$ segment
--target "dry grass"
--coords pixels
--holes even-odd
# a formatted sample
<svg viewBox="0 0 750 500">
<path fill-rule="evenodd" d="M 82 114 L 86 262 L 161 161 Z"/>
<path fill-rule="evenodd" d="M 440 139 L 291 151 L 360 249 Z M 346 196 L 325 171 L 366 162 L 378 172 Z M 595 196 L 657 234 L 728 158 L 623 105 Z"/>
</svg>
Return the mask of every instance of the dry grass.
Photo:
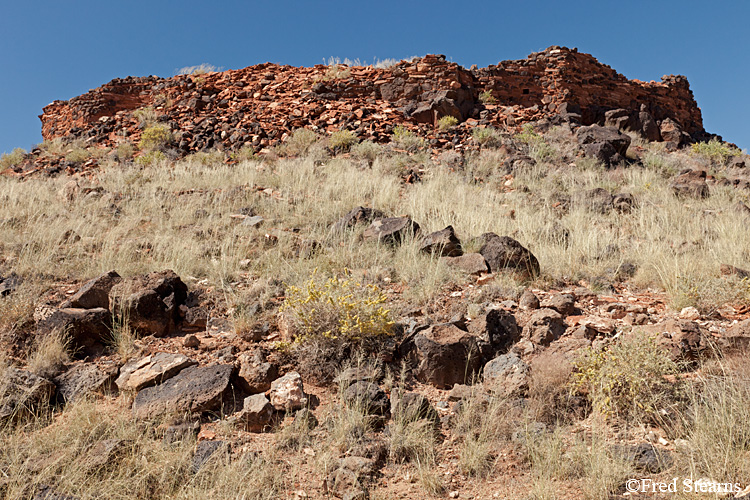
<svg viewBox="0 0 750 500">
<path fill-rule="evenodd" d="M 54 330 L 47 335 L 37 339 L 32 352 L 27 357 L 29 370 L 38 375 L 45 378 L 52 378 L 64 370 L 65 366 L 70 360 L 70 338 L 66 331 Z"/>
</svg>

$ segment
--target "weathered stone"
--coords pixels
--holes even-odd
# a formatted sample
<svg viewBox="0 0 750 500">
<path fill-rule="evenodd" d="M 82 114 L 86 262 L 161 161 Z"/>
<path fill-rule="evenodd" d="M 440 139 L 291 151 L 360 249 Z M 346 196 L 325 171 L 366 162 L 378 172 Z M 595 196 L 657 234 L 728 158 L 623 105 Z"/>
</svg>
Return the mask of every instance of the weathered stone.
<svg viewBox="0 0 750 500">
<path fill-rule="evenodd" d="M 540 273 L 540 269 L 538 261 L 534 255 L 517 241 L 507 236 L 500 237 L 494 233 L 485 233 L 479 237 L 482 244 L 479 253 L 484 257 L 492 272 L 499 272 L 503 270 L 509 270 L 517 272 L 527 277 L 535 277 Z"/>
<path fill-rule="evenodd" d="M 490 344 L 493 350 L 498 350 L 507 349 L 520 338 L 520 331 L 514 316 L 510 313 L 500 309 L 491 309 L 491 310 L 469 322 L 467 328 L 469 332 L 478 338 Z"/>
<path fill-rule="evenodd" d="M 706 182 L 706 171 L 690 170 L 677 176 L 670 182 L 669 186 L 676 195 L 681 197 L 696 198 L 705 198 L 709 196 L 709 188 Z"/>
<path fill-rule="evenodd" d="M 132 441 L 117 439 L 106 439 L 97 442 L 88 450 L 82 459 L 82 463 L 84 467 L 90 470 L 95 469 L 99 469 L 110 466 L 116 466 L 119 459 L 126 451 L 129 446 L 132 446 Z"/>
<path fill-rule="evenodd" d="M 546 346 L 561 336 L 566 331 L 566 326 L 563 320 L 562 315 L 553 309 L 544 308 L 535 311 L 530 318 L 524 327 L 523 332 L 524 337 L 530 339 L 532 343 Z"/>
<path fill-rule="evenodd" d="M 163 352 L 159 352 L 140 359 L 131 361 L 127 363 L 121 368 L 119 376 L 115 382 L 121 391 L 129 390 L 138 391 L 146 387 L 152 386 L 161 383 L 175 375 L 184 369 L 197 363 L 186 356 L 180 354 Z"/>
<path fill-rule="evenodd" d="M 201 413 L 219 409 L 224 399 L 228 396 L 233 367 L 229 365 L 213 365 L 204 367 L 192 366 L 183 370 L 175 376 L 158 385 L 146 388 L 137 393 L 133 406 L 133 413 L 138 418 L 149 418 L 168 413 Z"/>
<path fill-rule="evenodd" d="M 171 445 L 197 438 L 201 428 L 201 424 L 199 420 L 193 420 L 168 426 L 164 431 L 162 439 L 163 444 L 167 445 Z"/>
<path fill-rule="evenodd" d="M 420 247 L 420 251 L 426 253 L 443 257 L 458 257 L 464 254 L 461 246 L 461 242 L 456 236 L 452 226 L 447 226 L 445 229 L 431 233 L 424 237 L 423 241 Z"/>
<path fill-rule="evenodd" d="M 635 205 L 635 200 L 632 194 L 628 193 L 619 193 L 614 195 L 612 201 L 612 205 L 614 209 L 621 213 L 630 213 Z"/>
<path fill-rule="evenodd" d="M 266 396 L 262 393 L 249 396 L 244 399 L 243 409 L 232 419 L 245 430 L 252 432 L 262 432 L 268 429 L 273 419 L 274 409 Z"/>
<path fill-rule="evenodd" d="M 291 411 L 300 409 L 306 406 L 308 402 L 308 397 L 304 392 L 303 383 L 300 375 L 296 372 L 290 372 L 282 377 L 275 380 L 271 383 L 270 402 L 276 410 L 285 411 Z"/>
<path fill-rule="evenodd" d="M 504 396 L 523 396 L 528 389 L 529 369 L 527 364 L 523 362 L 517 354 L 513 353 L 507 353 L 496 358 L 487 363 L 484 368 L 484 386 L 489 391 Z"/>
<path fill-rule="evenodd" d="M 646 442 L 635 445 L 612 445 L 612 451 L 613 455 L 632 464 L 635 469 L 642 472 L 653 473 L 659 473 L 671 467 L 673 460 L 669 450 L 655 448 L 652 444 Z"/>
<path fill-rule="evenodd" d="M 0 297 L 6 296 L 10 294 L 16 290 L 22 281 L 20 277 L 12 273 L 10 276 L 4 278 L 0 275 Z"/>
<path fill-rule="evenodd" d="M 385 214 L 382 211 L 370 208 L 360 206 L 353 209 L 334 224 L 331 229 L 335 234 L 353 228 L 357 224 L 367 223 L 368 224 L 379 218 L 385 218 Z"/>
<path fill-rule="evenodd" d="M 192 469 L 193 473 L 198 473 L 200 469 L 204 466 L 211 460 L 221 460 L 225 462 L 229 462 L 229 448 L 227 443 L 223 441 L 209 441 L 200 441 L 196 446 L 192 461 Z"/>
<path fill-rule="evenodd" d="M 118 273 L 112 270 L 86 282 L 79 290 L 79 291 L 67 300 L 60 306 L 63 308 L 74 308 L 89 309 L 100 308 L 109 309 L 109 293 L 112 287 L 122 279 Z"/>
<path fill-rule="evenodd" d="M 553 309 L 559 313 L 564 317 L 571 315 L 576 314 L 577 310 L 575 306 L 575 300 L 572 294 L 553 293 L 541 303 L 541 307 Z"/>
<path fill-rule="evenodd" d="M 600 188 L 594 188 L 594 189 L 579 193 L 576 197 L 577 204 L 593 212 L 603 214 L 609 213 L 613 207 L 613 197 L 606 189 Z"/>
<path fill-rule="evenodd" d="M 364 232 L 362 236 L 365 241 L 377 241 L 386 244 L 399 244 L 406 238 L 419 232 L 419 225 L 408 217 L 394 217 L 392 218 L 383 218 L 375 219 L 369 227 Z"/>
<path fill-rule="evenodd" d="M 381 363 L 374 363 L 366 362 L 360 365 L 348 368 L 339 373 L 334 380 L 334 383 L 347 387 L 358 381 L 363 381 L 376 383 L 383 378 L 383 369 Z"/>
<path fill-rule="evenodd" d="M 595 124 L 590 126 L 580 127 L 576 132 L 576 137 L 579 143 L 583 148 L 587 156 L 595 158 L 608 166 L 615 165 L 625 159 L 626 153 L 631 141 L 630 137 L 613 127 L 603 127 Z"/>
<path fill-rule="evenodd" d="M 364 381 L 360 381 L 354 383 L 345 390 L 343 396 L 343 400 L 348 406 L 357 408 L 365 413 L 373 415 L 387 415 L 390 407 L 388 398 L 384 391 L 377 385 L 373 383 Z"/>
<path fill-rule="evenodd" d="M 413 354 L 417 362 L 415 373 L 419 380 L 439 388 L 449 388 L 458 383 L 465 383 L 471 380 L 481 367 L 481 351 L 477 338 L 451 324 L 442 324 L 433 326 L 415 336 L 413 341 L 414 347 Z"/>
<path fill-rule="evenodd" d="M 296 412 L 293 423 L 298 428 L 306 428 L 310 430 L 316 428 L 319 424 L 318 420 L 312 411 L 308 408 L 302 408 Z"/>
<path fill-rule="evenodd" d="M 41 410 L 48 406 L 55 390 L 53 383 L 28 371 L 15 368 L 7 368 L 4 381 L 0 383 L 2 398 L 0 398 L 0 424 Z"/>
<path fill-rule="evenodd" d="M 184 304 L 187 297 L 187 287 L 173 271 L 168 270 L 123 280 L 111 288 L 109 297 L 110 303 L 110 310 L 115 314 L 127 320 L 130 326 L 142 334 L 149 335 L 162 336 L 175 330 L 176 326 L 180 319 L 179 306 Z"/>
<path fill-rule="evenodd" d="M 111 337 L 112 316 L 108 310 L 103 308 L 85 309 L 64 308 L 55 310 L 45 318 L 37 323 L 37 336 L 46 336 L 56 331 L 63 332 L 69 336 L 72 349 L 84 355 L 92 355 L 100 353 L 103 349 L 105 344 Z"/>
<path fill-rule="evenodd" d="M 401 393 L 396 391 L 391 395 L 390 407 L 390 411 L 394 418 L 402 418 L 408 421 L 423 419 L 429 420 L 436 424 L 440 424 L 440 419 L 438 413 L 427 398 L 421 394 L 412 392 L 405 392 Z"/>
<path fill-rule="evenodd" d="M 55 378 L 53 380 L 57 388 L 58 399 L 64 403 L 68 403 L 88 394 L 93 393 L 99 393 L 103 394 L 112 390 L 114 385 L 113 383 L 118 371 L 118 367 L 115 363 L 110 363 L 98 365 L 94 363 L 82 363 L 74 366 Z"/>
<path fill-rule="evenodd" d="M 525 290 L 521 296 L 519 300 L 519 308 L 527 310 L 532 310 L 539 309 L 540 305 L 540 302 L 537 296 L 530 290 Z"/>
<path fill-rule="evenodd" d="M 441 258 L 447 265 L 461 270 L 468 274 L 477 275 L 489 272 L 489 268 L 485 259 L 480 253 L 468 253 L 457 257 L 443 257 Z"/>
<path fill-rule="evenodd" d="M 239 357 L 238 361 L 240 366 L 238 377 L 239 385 L 247 392 L 251 394 L 259 393 L 268 391 L 271 387 L 271 383 L 278 377 L 278 367 L 274 364 L 266 362 L 264 358 L 259 351 L 242 353 Z"/>
</svg>

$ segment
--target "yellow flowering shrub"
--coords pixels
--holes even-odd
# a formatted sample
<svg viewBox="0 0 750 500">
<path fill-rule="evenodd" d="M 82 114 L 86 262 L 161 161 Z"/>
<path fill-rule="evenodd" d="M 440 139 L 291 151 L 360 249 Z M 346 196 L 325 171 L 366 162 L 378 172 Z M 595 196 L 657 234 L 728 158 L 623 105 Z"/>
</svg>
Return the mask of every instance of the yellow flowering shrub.
<svg viewBox="0 0 750 500">
<path fill-rule="evenodd" d="M 304 287 L 288 287 L 286 298 L 281 311 L 297 333 L 295 339 L 296 343 L 325 339 L 334 340 L 359 341 L 374 337 L 392 335 L 394 323 L 391 317 L 391 312 L 384 305 L 387 299 L 386 295 L 375 285 L 364 285 L 351 279 L 342 279 L 334 276 L 323 282 L 317 281 L 313 275 Z"/>
</svg>

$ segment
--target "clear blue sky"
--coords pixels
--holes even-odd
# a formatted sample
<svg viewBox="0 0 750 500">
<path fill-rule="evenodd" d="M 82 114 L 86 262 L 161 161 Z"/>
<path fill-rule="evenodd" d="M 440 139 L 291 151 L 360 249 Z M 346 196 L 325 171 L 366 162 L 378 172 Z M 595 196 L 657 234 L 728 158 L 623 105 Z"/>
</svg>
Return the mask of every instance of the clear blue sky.
<svg viewBox="0 0 750 500">
<path fill-rule="evenodd" d="M 578 1 L 528 0 L 507 2 L 383 1 L 234 1 L 218 2 L 192 1 L 47 1 L 12 2 L 5 0 L 0 5 L 0 153 L 19 147 L 27 148 L 41 141 L 39 118 L 43 106 L 56 99 L 69 99 L 116 77 L 151 75 L 172 76 L 177 68 L 206 63 L 230 70 L 268 61 L 299 66 L 315 65 L 330 57 L 371 60 L 439 53 L 467 67 L 473 64 L 484 66 L 503 60 L 520 58 L 551 45 L 566 45 L 591 54 L 629 78 L 656 80 L 669 73 L 686 75 L 703 114 L 705 128 L 744 148 L 750 148 L 748 116 L 750 109 L 750 1 L 712 2 L 686 0 Z"/>
</svg>

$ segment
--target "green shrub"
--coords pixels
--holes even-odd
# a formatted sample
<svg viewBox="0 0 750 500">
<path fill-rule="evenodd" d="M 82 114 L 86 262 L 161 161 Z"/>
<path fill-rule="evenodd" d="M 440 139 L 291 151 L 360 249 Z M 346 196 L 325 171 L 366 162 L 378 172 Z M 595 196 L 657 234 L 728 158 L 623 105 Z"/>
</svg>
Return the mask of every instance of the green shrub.
<svg viewBox="0 0 750 500">
<path fill-rule="evenodd" d="M 168 146 L 173 140 L 172 134 L 168 126 L 163 124 L 157 124 L 146 128 L 143 132 L 139 144 L 140 149 L 146 151 L 152 151 L 161 150 Z"/>
<path fill-rule="evenodd" d="M 531 124 L 525 124 L 522 129 L 521 133 L 516 135 L 515 138 L 523 144 L 525 145 L 527 154 L 538 161 L 548 160 L 554 156 L 555 152 L 553 148 L 548 144 L 542 135 L 536 132 Z"/>
<path fill-rule="evenodd" d="M 136 164 L 143 166 L 149 166 L 155 163 L 161 162 L 166 160 L 167 158 L 166 154 L 161 151 L 155 150 L 157 151 L 150 151 L 143 154 L 136 159 Z"/>
<path fill-rule="evenodd" d="M 115 158 L 119 161 L 126 161 L 131 160 L 135 152 L 135 149 L 132 143 L 128 141 L 119 143 L 115 150 Z"/>
<path fill-rule="evenodd" d="M 4 153 L 0 157 L 0 168 L 7 169 L 16 166 L 22 162 L 27 152 L 21 148 L 15 148 L 12 152 L 8 154 Z"/>
<path fill-rule="evenodd" d="M 490 90 L 487 90 L 479 94 L 479 101 L 484 104 L 494 104 L 497 102 Z"/>
<path fill-rule="evenodd" d="M 318 141 L 319 137 L 314 131 L 304 128 L 298 128 L 291 134 L 283 144 L 277 146 L 276 151 L 278 155 L 283 157 L 296 156 L 301 156 L 307 153 L 310 148 Z"/>
<path fill-rule="evenodd" d="M 351 146 L 357 143 L 357 138 L 355 134 L 351 131 L 347 130 L 341 130 L 333 133 L 329 140 L 329 145 L 331 149 L 344 152 L 349 150 Z"/>
<path fill-rule="evenodd" d="M 281 311 L 295 333 L 295 343 L 303 343 L 309 341 L 329 340 L 358 341 L 374 337 L 392 335 L 394 323 L 389 310 L 384 307 L 387 297 L 377 286 L 358 283 L 350 279 L 340 279 L 335 276 L 320 284 L 313 276 L 304 287 L 289 287 Z"/>
<path fill-rule="evenodd" d="M 691 148 L 691 152 L 696 155 L 701 156 L 717 164 L 724 165 L 729 157 L 743 155 L 742 151 L 714 138 L 707 142 L 701 142 L 692 144 Z"/>
<path fill-rule="evenodd" d="M 220 164 L 224 162 L 225 158 L 224 153 L 218 150 L 213 150 L 206 152 L 197 152 L 189 155 L 185 158 L 186 160 L 198 163 L 204 166 L 208 166 Z"/>
<path fill-rule="evenodd" d="M 393 130 L 393 142 L 397 147 L 411 151 L 415 151 L 424 148 L 424 140 L 402 125 L 397 125 Z"/>
<path fill-rule="evenodd" d="M 230 159 L 239 162 L 253 160 L 257 160 L 258 156 L 256 155 L 255 150 L 252 146 L 244 146 L 237 151 L 230 153 Z"/>
<path fill-rule="evenodd" d="M 472 130 L 472 138 L 482 147 L 496 147 L 500 145 L 500 136 L 496 129 L 492 127 L 487 127 L 483 128 L 476 128 Z"/>
<path fill-rule="evenodd" d="M 438 126 L 439 130 L 444 131 L 450 130 L 454 127 L 459 123 L 458 119 L 449 115 L 441 117 L 438 121 Z"/>
<path fill-rule="evenodd" d="M 678 367 L 656 343 L 654 338 L 636 332 L 631 335 L 617 339 L 606 348 L 588 348 L 574 364 L 574 387 L 586 395 L 596 410 L 605 415 L 611 415 L 623 418 L 629 421 L 653 421 L 657 416 L 658 411 L 671 403 L 677 395 L 678 386 L 666 380 L 664 376 L 677 373 Z"/>
<path fill-rule="evenodd" d="M 351 151 L 353 157 L 367 160 L 371 165 L 381 152 L 382 148 L 380 145 L 369 140 L 366 140 L 352 146 Z"/>
<path fill-rule="evenodd" d="M 134 118 L 136 118 L 142 127 L 146 127 L 151 125 L 157 121 L 158 114 L 153 108 L 149 106 L 135 110 L 133 113 Z"/>
<path fill-rule="evenodd" d="M 78 147 L 68 152 L 65 157 L 65 160 L 71 163 L 80 164 L 84 162 L 89 159 L 91 155 L 88 150 L 84 148 Z"/>
</svg>

